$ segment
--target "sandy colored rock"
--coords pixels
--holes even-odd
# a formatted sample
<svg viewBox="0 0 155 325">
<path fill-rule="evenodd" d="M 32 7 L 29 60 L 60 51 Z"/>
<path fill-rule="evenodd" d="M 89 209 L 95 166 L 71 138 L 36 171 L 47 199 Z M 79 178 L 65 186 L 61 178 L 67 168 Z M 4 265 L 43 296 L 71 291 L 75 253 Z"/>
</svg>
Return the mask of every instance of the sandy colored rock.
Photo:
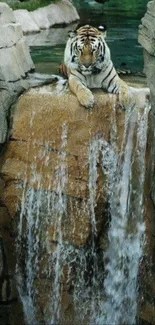
<svg viewBox="0 0 155 325">
<path fill-rule="evenodd" d="M 61 160 L 61 155 L 56 152 L 50 152 L 48 159 L 48 164 L 46 161 L 47 157 L 45 148 L 41 146 L 30 144 L 30 149 L 28 149 L 28 144 L 24 142 L 11 142 L 9 148 L 10 146 L 10 154 L 9 151 L 6 154 L 6 158 L 5 164 L 2 168 L 3 172 L 3 178 L 7 181 L 11 179 L 19 181 L 24 181 L 26 176 L 28 182 L 31 187 L 38 188 L 40 181 L 37 177 L 34 180 L 33 176 L 34 170 L 33 172 L 32 166 L 34 163 L 35 171 L 41 178 L 41 185 L 44 190 L 49 189 L 56 191 L 57 187 L 57 182 L 51 182 L 51 179 L 56 179 L 57 167 Z M 85 160 L 79 159 L 79 162 L 74 155 L 68 155 L 65 160 L 68 167 L 68 177 L 69 181 L 66 189 L 66 193 L 78 197 L 88 196 L 88 170 L 85 168 L 88 166 L 88 162 Z M 36 158 L 34 162 L 34 154 Z M 24 155 L 26 151 L 28 154 Z M 9 171 L 9 177 L 8 174 L 8 169 Z"/>
<path fill-rule="evenodd" d="M 23 96 L 22 96 L 18 102 L 14 118 L 12 134 L 12 138 L 17 140 L 28 141 L 30 138 L 32 143 L 34 142 L 45 146 L 45 144 L 57 150 L 61 147 L 62 126 L 66 124 L 67 132 L 67 145 L 66 152 L 76 156 L 88 157 L 88 153 L 89 141 L 95 137 L 99 137 L 103 136 L 106 141 L 109 141 L 110 137 L 111 127 L 115 113 L 114 112 L 113 105 L 117 103 L 117 99 L 114 94 L 113 96 L 100 91 L 95 91 L 95 96 L 96 104 L 93 110 L 88 110 L 79 105 L 77 98 L 73 94 L 69 93 L 65 94 L 63 97 L 55 95 L 52 88 L 47 92 L 45 87 L 42 87 L 40 91 L 34 90 L 30 90 Z M 120 139 L 122 138 L 124 125 L 124 113 L 117 104 L 116 111 L 116 121 L 118 128 L 118 143 L 120 143 Z"/>
<path fill-rule="evenodd" d="M 18 221 L 22 198 L 24 196 L 26 209 L 23 213 L 22 241 L 23 245 L 22 258 L 26 260 L 27 254 L 24 244 L 25 235 L 30 229 L 26 226 L 30 222 L 35 229 L 36 245 L 39 252 L 37 259 L 37 273 L 32 287 L 36 290 L 35 303 L 37 307 L 37 320 L 47 322 L 51 317 L 52 282 L 56 274 L 58 274 L 58 282 L 62 290 L 61 300 L 62 304 L 62 324 L 73 324 L 73 320 L 78 321 L 75 309 L 77 303 L 73 301 L 73 293 L 81 275 L 81 281 L 88 281 L 88 285 L 91 284 L 91 275 L 94 270 L 93 259 L 98 266 L 102 276 L 104 267 L 103 254 L 107 246 L 107 236 L 106 232 L 110 215 L 108 204 L 107 182 L 106 173 L 102 171 L 100 155 L 96 162 L 98 175 L 96 188 L 95 209 L 96 232 L 94 239 L 92 233 L 92 212 L 90 206 L 90 178 L 89 174 L 90 162 L 90 145 L 94 139 L 104 139 L 108 145 L 115 139 L 117 146 L 116 152 L 120 150 L 124 130 L 125 114 L 120 108 L 116 96 L 107 94 L 100 90 L 94 91 L 95 99 L 95 107 L 90 111 L 81 106 L 74 95 L 68 91 L 61 94 L 58 88 L 53 84 L 48 86 L 30 90 L 20 97 L 15 107 L 11 135 L 3 156 L 1 175 L 5 183 L 5 187 L 1 199 L 7 208 L 14 221 Z M 149 246 L 153 235 L 150 219 L 153 211 L 151 203 L 147 198 L 149 194 L 149 169 L 150 147 L 147 146 L 146 184 L 145 197 L 149 204 L 145 204 L 145 208 L 151 211 L 145 214 L 146 222 L 146 230 L 150 239 Z M 62 176 L 67 179 L 66 186 L 59 182 Z M 135 162 L 135 180 L 138 174 L 139 170 Z M 89 251 L 94 240 L 96 251 Z M 57 270 L 56 265 L 56 261 L 61 263 Z M 91 303 L 88 299 L 88 311 Z M 132 146 L 136 145 L 136 137 Z M 26 196 L 28 191 L 30 190 L 30 196 Z M 48 200 L 52 194 L 54 199 Z M 82 298 L 77 304 L 83 303 Z M 27 211 L 29 219 L 25 218 Z M 150 249 L 153 251 L 154 243 Z M 88 315 L 85 315 L 87 323 Z"/>
<path fill-rule="evenodd" d="M 10 227 L 10 223 L 11 219 L 6 207 L 5 206 L 1 206 L 0 209 L 0 228 L 5 227 Z"/>
<path fill-rule="evenodd" d="M 155 318 L 154 305 L 152 304 L 147 304 L 143 306 L 142 309 L 141 313 L 140 314 L 140 318 L 141 318 L 150 324 L 155 324 Z"/>
<path fill-rule="evenodd" d="M 47 190 L 47 189 L 57 191 L 57 171 L 58 167 L 61 163 L 62 158 L 61 153 L 54 151 L 49 152 L 49 149 L 46 150 L 45 147 L 36 145 L 36 144 L 19 141 L 13 141 L 8 145 L 8 149 L 4 157 L 5 162 L 2 166 L 2 175 L 3 179 L 7 182 L 13 181 L 22 182 L 26 179 L 29 186 L 38 189 L 40 184 L 42 189 Z M 65 193 L 72 196 L 80 198 L 89 198 L 89 166 L 87 158 L 83 158 L 83 160 L 80 152 L 80 158 L 73 155 L 67 155 L 64 161 L 67 167 L 68 181 L 65 189 Z M 104 192 L 103 181 L 103 174 L 101 168 L 102 167 L 98 167 L 98 175 L 99 175 L 97 183 L 98 193 L 98 201 L 102 201 L 106 196 Z M 33 177 L 35 172 L 40 178 Z"/>
<path fill-rule="evenodd" d="M 22 186 L 26 182 L 26 188 L 33 188 L 37 192 L 40 187 L 43 191 L 58 192 L 58 173 L 63 161 L 67 175 L 67 184 L 63 191 L 65 195 L 69 196 L 67 200 L 67 213 L 62 220 L 62 227 L 63 241 L 69 244 L 79 247 L 83 247 L 89 241 L 91 233 L 91 219 L 89 201 L 89 147 L 94 138 L 103 136 L 105 140 L 109 142 L 113 119 L 116 120 L 118 131 L 118 144 L 122 137 L 124 121 L 124 113 L 117 104 L 116 116 L 113 108 L 113 104 L 118 102 L 116 96 L 111 96 L 100 91 L 95 92 L 96 105 L 93 110 L 87 110 L 79 104 L 75 96 L 69 92 L 61 96 L 55 94 L 56 89 L 54 85 L 42 88 L 28 91 L 25 95 L 20 97 L 15 110 L 12 131 L 12 140 L 10 141 L 3 157 L 3 162 L 1 172 L 2 177 L 6 183 L 5 188 L 3 192 L 2 199 L 12 217 L 15 215 L 22 199 Z M 103 175 L 101 164 L 98 167 L 97 192 L 96 205 L 95 209 L 98 234 L 100 232 L 104 222 L 106 221 L 105 206 L 107 201 L 106 186 L 106 176 Z M 57 223 L 54 218 L 48 229 L 49 237 L 51 242 L 58 241 Z M 63 128 L 66 133 L 66 145 L 62 148 L 63 142 Z"/>
<path fill-rule="evenodd" d="M 38 89 L 29 91 L 23 96 L 18 101 L 14 116 L 12 134 L 12 138 L 4 155 L 4 162 L 1 173 L 4 180 L 8 183 L 13 182 L 10 184 L 23 183 L 26 176 L 27 185 L 37 190 L 40 181 L 42 189 L 57 190 L 57 168 L 61 165 L 62 157 L 62 139 L 63 125 L 65 125 L 67 134 L 65 150 L 65 157 L 63 163 L 66 165 L 68 177 L 67 186 L 64 193 L 77 198 L 89 198 L 89 146 L 91 141 L 96 137 L 102 137 L 109 142 L 110 138 L 111 126 L 115 114 L 113 109 L 113 105 L 117 98 L 99 91 L 95 93 L 96 104 L 93 110 L 88 111 L 84 107 L 80 106 L 75 96 L 71 93 L 67 93 L 63 96 L 58 96 L 54 94 L 54 87 L 47 92 L 49 88 L 43 87 L 39 91 Z M 105 191 L 103 189 L 103 174 L 100 166 L 98 170 L 98 183 L 97 181 L 98 201 L 101 204 L 106 201 Z M 117 105 L 116 116 L 116 120 L 118 131 L 118 144 L 122 137 L 124 121 L 124 113 Z M 9 196 L 14 197 L 10 190 L 10 186 L 5 188 L 4 197 L 5 203 Z M 41 177 L 32 177 L 34 172 Z"/>
<path fill-rule="evenodd" d="M 10 215 L 10 218 L 15 216 L 16 213 L 18 209 L 21 205 L 22 191 L 23 193 L 22 187 L 20 185 L 16 184 L 13 182 L 9 182 L 8 186 L 7 184 L 2 194 L 3 196 L 3 201 L 7 208 Z"/>
</svg>

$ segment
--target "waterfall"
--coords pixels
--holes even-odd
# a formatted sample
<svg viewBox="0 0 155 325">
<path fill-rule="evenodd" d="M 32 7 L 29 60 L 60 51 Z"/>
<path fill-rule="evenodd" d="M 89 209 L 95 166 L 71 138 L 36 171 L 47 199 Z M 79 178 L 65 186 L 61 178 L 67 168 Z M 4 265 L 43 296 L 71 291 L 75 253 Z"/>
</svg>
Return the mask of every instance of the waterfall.
<svg viewBox="0 0 155 325">
<path fill-rule="evenodd" d="M 20 215 L 18 227 L 18 233 L 16 246 L 17 254 L 17 262 L 16 269 L 18 288 L 24 311 L 26 323 L 35 325 L 39 324 L 37 320 L 37 312 L 36 303 L 39 289 L 36 289 L 36 285 L 40 272 L 50 278 L 52 270 L 54 274 L 54 280 L 52 284 L 50 282 L 50 293 L 52 292 L 53 299 L 51 300 L 49 294 L 49 304 L 52 310 L 50 324 L 54 324 L 59 321 L 61 289 L 60 284 L 61 266 L 62 268 L 61 258 L 63 254 L 63 247 L 61 226 L 63 215 L 66 214 L 66 207 L 67 202 L 64 193 L 67 182 L 66 147 L 67 141 L 67 127 L 65 123 L 62 127 L 61 145 L 59 155 L 60 164 L 58 164 L 55 173 L 55 181 L 56 191 L 51 193 L 51 179 L 49 176 L 49 182 L 48 191 L 43 190 L 42 185 L 42 168 L 51 164 L 50 157 L 51 152 L 49 143 L 45 147 L 41 147 L 39 154 L 34 157 L 34 162 L 31 166 L 31 186 L 27 187 L 27 175 L 28 171 L 26 167 L 24 181 Z M 52 249 L 47 230 L 49 226 L 54 224 L 58 234 L 56 250 L 52 251 Z M 43 257 L 41 257 L 41 250 L 43 250 L 48 257 L 44 268 L 41 270 L 41 265 L 43 261 Z M 43 164 L 39 172 L 37 170 L 37 160 L 42 158 Z M 29 155 L 30 144 L 28 140 L 27 155 Z M 34 153 L 36 144 L 34 143 Z M 43 241 L 43 236 L 45 237 L 45 241 Z M 37 188 L 35 189 L 36 184 L 37 184 Z M 33 125 L 33 120 L 31 122 Z"/>
<path fill-rule="evenodd" d="M 60 166 L 58 166 L 57 174 L 57 178 L 56 182 L 57 186 L 57 192 L 58 196 L 57 205 L 57 221 L 58 241 L 57 248 L 54 254 L 54 258 L 53 260 L 55 265 L 54 270 L 54 278 L 52 290 L 52 300 L 51 304 L 52 312 L 52 318 L 50 324 L 55 324 L 55 322 L 59 322 L 60 317 L 59 312 L 60 314 L 61 294 L 61 286 L 60 282 L 61 266 L 61 262 L 63 246 L 62 235 L 62 219 L 64 214 L 67 214 L 67 207 L 66 198 L 63 194 L 65 191 L 67 183 L 67 164 L 65 163 L 66 153 L 65 148 L 66 150 L 67 140 L 67 129 L 66 125 L 63 125 L 62 136 L 62 141 L 61 150 L 60 148 L 61 155 Z"/>
<path fill-rule="evenodd" d="M 63 312 L 61 304 L 63 297 L 63 273 L 67 272 L 67 285 L 69 289 L 69 297 L 74 305 L 75 318 L 75 324 L 80 323 L 98 325 L 134 325 L 136 321 L 138 294 L 138 278 L 139 268 L 143 255 L 145 240 L 145 225 L 143 217 L 143 204 L 145 173 L 145 157 L 147 138 L 147 130 L 149 107 L 140 112 L 137 108 L 127 110 L 125 117 L 125 124 L 121 147 L 117 148 L 117 134 L 116 113 L 114 105 L 111 123 L 111 132 L 109 144 L 101 135 L 97 135 L 90 143 L 88 151 L 89 175 L 89 198 L 76 201 L 76 208 L 78 212 L 78 204 L 81 204 L 84 217 L 87 213 L 90 218 L 90 236 L 86 245 L 77 247 L 74 243 L 67 241 L 64 234 L 65 225 L 68 215 L 68 206 L 72 204 L 69 196 L 65 194 L 68 185 L 69 173 L 66 150 L 67 146 L 68 128 L 66 124 L 62 124 L 61 145 L 54 156 L 51 144 L 33 143 L 35 153 L 39 145 L 40 151 L 35 156 L 29 172 L 26 165 L 24 181 L 22 187 L 23 192 L 19 219 L 17 241 L 17 261 L 16 270 L 19 292 L 23 305 L 26 323 L 30 325 L 39 325 L 42 316 L 45 325 L 63 325 Z M 98 223 L 96 213 L 96 209 L 98 202 L 98 192 L 97 184 L 99 176 L 98 168 L 100 165 L 103 177 L 103 184 L 106 188 L 108 207 L 107 248 L 102 251 L 99 246 Z M 46 189 L 44 189 L 43 168 L 48 169 L 53 163 L 54 177 L 49 173 L 47 179 Z M 30 146 L 29 138 L 26 155 L 29 156 Z M 41 299 L 45 307 L 39 309 Z M 38 170 L 38 158 L 42 161 Z M 54 165 L 55 156 L 58 162 Z M 31 122 L 33 128 L 33 116 Z M 39 284 L 43 282 L 43 288 Z M 39 292 L 43 291 L 42 297 Z"/>
<path fill-rule="evenodd" d="M 145 224 L 143 218 L 143 197 L 145 174 L 145 156 L 147 136 L 148 115 L 150 108 L 146 107 L 143 114 L 135 110 L 129 110 L 126 114 L 126 120 L 121 153 L 117 157 L 105 150 L 105 145 L 101 143 L 103 157 L 102 161 L 103 167 L 106 171 L 108 178 L 108 182 L 109 200 L 111 220 L 108 233 L 109 245 L 104 257 L 105 261 L 105 270 L 104 291 L 106 296 L 105 301 L 101 303 L 99 315 L 97 318 L 97 324 L 129 324 L 133 325 L 136 321 L 137 309 L 138 281 L 138 276 L 139 266 L 143 255 L 143 251 L 145 240 Z M 137 168 L 138 178 L 134 179 L 135 168 Z M 113 165 L 110 164 L 113 159 Z M 135 147 L 133 151 L 134 144 Z"/>
</svg>

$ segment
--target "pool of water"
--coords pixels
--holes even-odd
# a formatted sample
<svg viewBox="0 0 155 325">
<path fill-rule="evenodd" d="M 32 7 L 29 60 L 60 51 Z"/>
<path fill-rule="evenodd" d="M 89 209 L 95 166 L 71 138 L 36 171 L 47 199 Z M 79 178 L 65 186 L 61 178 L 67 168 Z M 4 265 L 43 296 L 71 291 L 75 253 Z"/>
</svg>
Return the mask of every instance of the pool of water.
<svg viewBox="0 0 155 325">
<path fill-rule="evenodd" d="M 107 42 L 111 50 L 112 59 L 117 69 L 136 71 L 143 71 L 143 62 L 142 47 L 137 43 L 138 26 L 141 22 L 141 19 L 146 11 L 147 0 L 139 0 L 135 1 L 131 0 L 116 0 L 118 1 L 110 0 L 103 5 L 99 4 L 94 1 L 83 0 L 75 0 L 74 3 L 78 10 L 80 17 L 80 21 L 76 24 L 65 27 L 57 28 L 53 28 L 35 35 L 26 36 L 31 49 L 31 54 L 37 71 L 45 73 L 57 73 L 58 69 L 59 63 L 63 61 L 63 56 L 65 44 L 67 39 L 68 31 L 84 24 L 90 24 L 94 26 L 98 26 L 104 24 L 107 26 Z"/>
</svg>

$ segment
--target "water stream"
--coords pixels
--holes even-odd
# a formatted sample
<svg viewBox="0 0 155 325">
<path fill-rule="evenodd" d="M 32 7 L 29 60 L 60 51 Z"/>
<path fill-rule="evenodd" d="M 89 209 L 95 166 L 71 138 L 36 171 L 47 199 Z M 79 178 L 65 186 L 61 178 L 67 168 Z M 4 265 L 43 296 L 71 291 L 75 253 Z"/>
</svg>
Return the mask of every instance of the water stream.
<svg viewBox="0 0 155 325">
<path fill-rule="evenodd" d="M 122 151 L 117 160 L 113 159 L 114 163 L 111 170 L 109 163 L 107 163 L 107 167 L 110 193 L 109 198 L 111 220 L 108 233 L 109 245 L 104 257 L 105 259 L 105 270 L 106 274 L 104 282 L 104 289 L 107 300 L 103 303 L 101 313 L 98 319 L 98 324 L 135 324 L 136 322 L 138 295 L 138 275 L 140 263 L 143 255 L 143 251 L 145 240 L 145 225 L 143 217 L 143 198 L 145 174 L 145 156 L 147 136 L 147 128 L 149 107 L 146 109 L 142 115 L 135 111 L 129 111 L 126 115 L 126 120 Z M 103 148 L 103 169 L 105 165 L 106 156 L 106 152 Z M 135 179 L 135 168 L 139 170 Z M 134 143 L 136 135 L 136 144 Z"/>
<path fill-rule="evenodd" d="M 68 217 L 68 207 L 70 203 L 70 199 L 65 193 L 68 182 L 68 170 L 66 149 L 68 129 L 66 124 L 62 125 L 61 145 L 57 165 L 55 169 L 55 191 L 52 191 L 53 185 L 50 173 L 48 177 L 48 190 L 43 189 L 42 169 L 49 166 L 53 163 L 51 158 L 52 150 L 49 143 L 44 147 L 40 146 L 39 156 L 43 162 L 38 172 L 37 165 L 38 156 L 34 155 L 34 162 L 31 167 L 31 186 L 27 187 L 28 170 L 25 170 L 25 180 L 23 186 L 23 195 L 18 229 L 17 244 L 17 265 L 16 269 L 20 296 L 23 304 L 26 322 L 30 325 L 39 324 L 39 317 L 40 292 L 45 290 L 44 303 L 44 323 L 48 325 L 56 325 L 63 324 L 62 296 L 65 285 L 70 287 L 70 293 L 74 307 L 75 317 L 78 321 L 88 324 L 102 325 L 111 324 L 115 325 L 136 324 L 136 320 L 138 304 L 138 279 L 139 267 L 142 259 L 145 242 L 145 225 L 143 217 L 143 203 L 145 172 L 145 155 L 147 139 L 147 130 L 149 107 L 140 112 L 136 109 L 127 111 L 121 149 L 117 149 L 117 132 L 114 107 L 112 118 L 111 139 L 109 144 L 101 137 L 96 137 L 90 144 L 88 156 L 89 160 L 89 202 L 83 201 L 83 209 L 89 213 L 91 224 L 91 237 L 87 246 L 79 248 L 68 243 L 65 238 L 65 223 Z M 97 189 L 98 167 L 101 163 L 103 173 L 106 177 L 106 189 L 108 198 L 109 222 L 107 234 L 107 250 L 101 251 L 98 246 L 97 222 L 95 210 L 97 203 Z M 63 283 L 64 272 L 67 273 L 67 284 Z M 45 288 L 41 288 L 40 279 L 43 279 Z M 27 156 L 30 149 L 28 141 Z M 34 143 L 34 148 L 38 144 Z"/>
</svg>

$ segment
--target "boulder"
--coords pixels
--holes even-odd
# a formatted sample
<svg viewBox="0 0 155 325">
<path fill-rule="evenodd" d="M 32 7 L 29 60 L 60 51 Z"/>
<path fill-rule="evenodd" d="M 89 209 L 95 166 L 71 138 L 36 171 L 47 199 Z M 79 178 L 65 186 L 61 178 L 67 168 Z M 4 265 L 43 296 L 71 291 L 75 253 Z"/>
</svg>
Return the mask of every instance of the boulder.
<svg viewBox="0 0 155 325">
<path fill-rule="evenodd" d="M 20 10 L 15 10 L 14 13 L 16 20 L 22 27 L 22 31 L 25 33 L 36 33 L 40 31 L 39 27 L 36 23 L 31 16 L 31 13 L 25 9 L 18 9 Z"/>
<path fill-rule="evenodd" d="M 30 243 L 24 244 L 29 225 L 36 231 L 35 254 L 35 267 L 37 274 L 33 283 L 35 302 L 37 306 L 36 317 L 38 321 L 48 323 L 51 316 L 51 303 L 49 297 L 52 293 L 51 288 L 51 283 L 56 286 L 54 290 L 59 290 L 59 285 L 63 289 L 61 297 L 63 324 L 79 323 L 75 309 L 77 308 L 74 296 L 86 279 L 87 283 L 91 282 L 91 273 L 94 266 L 93 258 L 97 264 L 100 280 L 104 281 L 103 262 L 103 253 L 107 246 L 108 240 L 106 232 L 109 221 L 107 182 L 107 175 L 101 167 L 101 157 L 96 158 L 97 172 L 96 196 L 95 203 L 90 195 L 94 189 L 90 183 L 90 145 L 94 139 L 103 139 L 110 146 L 115 137 L 117 150 L 120 151 L 124 132 L 125 118 L 125 112 L 120 107 L 116 95 L 111 95 L 99 90 L 94 90 L 95 104 L 93 110 L 88 110 L 80 105 L 76 97 L 68 90 L 60 90 L 59 85 L 54 82 L 50 85 L 31 89 L 20 97 L 14 108 L 12 127 L 10 133 L 10 138 L 3 156 L 1 171 L 1 176 L 5 185 L 1 197 L 1 201 L 13 219 L 13 233 L 22 246 L 22 251 L 18 252 L 19 247 L 17 247 L 17 257 L 19 252 L 21 260 L 20 267 L 23 271 L 23 280 L 24 282 L 25 266 L 22 262 L 27 255 L 25 248 Z M 155 245 L 154 234 L 150 221 L 154 210 L 149 194 L 150 175 L 150 141 L 147 145 L 146 183 L 145 188 L 145 216 L 148 244 L 145 255 L 153 255 Z M 93 221 L 92 212 L 93 205 L 96 221 L 96 234 L 94 239 L 92 233 Z M 141 305 L 140 317 L 146 320 L 145 311 L 148 303 Z M 148 272 L 143 272 L 149 260 L 140 267 L 140 276 L 144 275 L 148 277 Z M 33 272 L 33 266 L 27 256 L 26 268 Z M 59 253 L 59 245 L 61 245 L 64 254 L 60 260 Z M 90 251 L 91 245 L 98 245 L 97 252 Z M 61 265 L 59 269 L 55 269 L 55 257 Z M 53 280 L 55 272 L 60 275 L 58 280 Z M 88 297 L 86 310 L 90 309 L 90 301 Z M 85 324 L 89 323 L 86 314 L 85 316 Z M 30 322 L 34 322 L 33 313 Z M 135 184 L 137 178 L 135 168 Z M 18 232 L 22 228 L 21 237 Z M 149 133 L 151 137 L 151 123 Z M 28 246 L 28 253 L 32 247 Z M 145 288 L 147 293 L 148 283 Z M 49 251 L 46 251 L 46 244 Z M 17 225 L 19 221 L 18 231 Z"/>
<path fill-rule="evenodd" d="M 1 3 L 0 1 L 0 25 L 4 25 L 10 23 L 16 23 L 16 21 L 15 17 L 13 13 L 13 10 L 5 3 Z"/>
<path fill-rule="evenodd" d="M 63 240 L 79 247 L 83 246 L 88 242 L 91 232 L 91 222 L 89 212 L 89 159 L 88 155 L 90 142 L 96 135 L 103 136 L 108 142 L 110 138 L 110 122 L 113 109 L 113 96 L 108 95 L 100 91 L 96 91 L 96 108 L 92 111 L 87 111 L 84 107 L 80 106 L 75 96 L 69 92 L 62 96 L 55 94 L 56 89 L 55 86 L 45 86 L 41 88 L 32 89 L 20 98 L 14 112 L 13 125 L 11 137 L 14 140 L 9 142 L 7 151 L 4 156 L 4 163 L 2 167 L 1 174 L 6 184 L 8 184 L 3 191 L 3 202 L 7 207 L 12 217 L 16 216 L 16 205 L 20 206 L 22 198 L 22 185 L 25 180 L 25 169 L 27 172 L 27 182 L 26 186 L 32 188 L 37 191 L 40 186 L 40 176 L 42 192 L 51 191 L 57 192 L 57 181 L 54 182 L 50 180 L 56 179 L 57 169 L 61 162 L 62 127 L 66 122 L 67 128 L 67 142 L 65 162 L 68 169 L 68 183 L 64 193 L 69 197 L 68 206 L 68 218 L 64 217 L 63 232 Z M 101 167 L 97 169 L 99 175 L 97 188 L 98 194 L 96 213 L 98 221 L 98 231 L 100 231 L 102 223 L 102 218 L 107 200 L 107 195 L 102 182 L 103 173 Z M 124 121 L 124 114 L 119 108 L 117 113 L 118 133 L 118 146 L 122 137 Z M 57 229 L 57 225 L 53 224 L 48 229 L 51 241 L 58 241 Z M 32 176 L 32 165 L 35 164 L 35 170 L 38 176 L 35 180 Z M 46 147 L 48 154 L 48 159 L 46 156 Z M 24 156 L 27 151 L 28 155 Z"/>
<path fill-rule="evenodd" d="M 59 24 L 69 24 L 72 22 L 79 20 L 79 16 L 77 12 L 75 7 L 73 5 L 69 0 L 63 0 L 57 3 L 53 3 L 45 7 L 29 12 L 26 10 L 16 10 L 15 9 L 14 14 L 16 18 L 16 21 L 20 23 L 22 27 L 22 29 L 25 34 L 34 33 L 38 32 L 43 29 L 48 29 L 52 26 Z"/>
<path fill-rule="evenodd" d="M 34 19 L 37 23 L 39 25 L 40 29 L 48 28 L 56 24 L 68 24 L 74 21 L 79 20 L 79 16 L 75 8 L 71 2 L 67 0 L 62 0 L 64 1 L 61 1 L 56 4 L 52 4 L 46 7 L 38 9 L 32 12 L 31 14 Z"/>
<path fill-rule="evenodd" d="M 9 48 L 15 45 L 21 38 L 22 40 L 23 35 L 22 30 L 20 24 L 14 23 L 7 23 L 9 24 L 1 25 L 0 28 L 0 48 Z"/>
<path fill-rule="evenodd" d="M 26 57 L 25 55 L 23 46 L 26 44 L 22 42 L 19 42 L 16 46 L 8 48 L 4 48 L 0 50 L 0 54 L 1 68 L 0 77 L 1 81 L 12 82 L 17 81 L 25 77 L 26 73 L 25 72 L 24 66 L 26 61 Z M 31 68 L 33 67 L 32 60 L 31 62 Z M 30 70 L 30 65 L 29 68 Z"/>
<path fill-rule="evenodd" d="M 0 105 L 0 143 L 4 143 L 6 139 L 8 127 L 7 118 L 11 104 L 15 101 L 20 93 L 29 87 L 29 83 L 26 79 L 26 75 L 30 70 L 35 69 L 30 55 L 28 46 L 25 39 L 23 35 L 22 29 L 19 23 L 17 23 L 13 12 L 6 3 L 0 3 L 0 94 L 1 98 Z"/>
</svg>

